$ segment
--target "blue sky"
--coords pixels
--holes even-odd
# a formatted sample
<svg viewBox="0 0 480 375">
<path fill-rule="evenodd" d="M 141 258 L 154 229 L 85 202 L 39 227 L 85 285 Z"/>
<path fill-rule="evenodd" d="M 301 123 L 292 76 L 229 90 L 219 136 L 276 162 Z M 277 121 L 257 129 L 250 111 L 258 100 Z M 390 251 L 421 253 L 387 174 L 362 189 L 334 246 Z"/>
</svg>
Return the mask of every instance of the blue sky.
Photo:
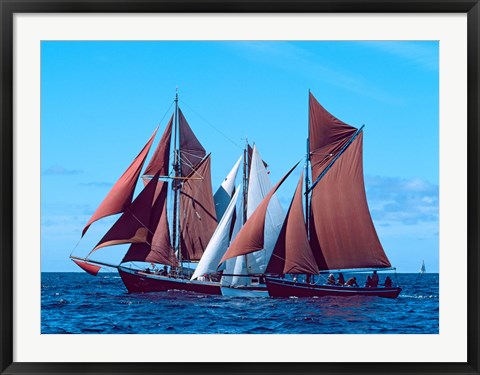
<svg viewBox="0 0 480 375">
<path fill-rule="evenodd" d="M 171 113 L 175 90 L 178 85 L 180 106 L 194 131 L 208 152 L 212 152 L 212 177 L 214 191 L 238 158 L 245 138 L 256 143 L 263 158 L 270 164 L 271 178 L 274 183 L 293 165 L 304 156 L 307 132 L 309 88 L 326 109 L 342 120 L 356 127 L 364 125 L 364 170 L 368 202 L 377 231 L 389 258 L 399 272 L 417 272 L 423 258 L 430 272 L 438 272 L 438 183 L 439 173 L 438 42 L 377 42 L 57 42 L 41 44 L 41 179 L 42 271 L 78 271 L 67 257 L 74 248 L 77 255 L 85 255 L 113 221 L 113 217 L 94 224 L 85 237 L 79 242 L 82 229 L 97 206 L 159 124 L 161 134 Z M 301 172 L 300 167 L 278 194 L 285 207 Z M 99 257 L 120 259 L 125 248 L 115 247 L 104 251 Z"/>
</svg>

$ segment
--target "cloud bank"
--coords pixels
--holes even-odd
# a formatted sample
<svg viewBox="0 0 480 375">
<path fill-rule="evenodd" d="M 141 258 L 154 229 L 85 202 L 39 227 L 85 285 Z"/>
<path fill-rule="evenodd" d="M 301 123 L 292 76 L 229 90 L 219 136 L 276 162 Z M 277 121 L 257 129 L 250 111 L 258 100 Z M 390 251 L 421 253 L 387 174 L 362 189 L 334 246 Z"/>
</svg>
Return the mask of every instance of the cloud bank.
<svg viewBox="0 0 480 375">
<path fill-rule="evenodd" d="M 42 175 L 75 175 L 83 173 L 83 170 L 75 169 L 68 169 L 62 166 L 58 165 L 53 165 L 46 169 L 42 172 Z"/>
<path fill-rule="evenodd" d="M 438 221 L 439 204 L 439 192 L 438 185 L 435 185 L 419 178 L 407 179 L 393 178 L 374 176 L 366 176 L 365 181 L 367 193 L 370 209 L 373 219 L 381 225 L 399 224 L 408 225 L 415 225 L 425 222 L 434 222 Z"/>
</svg>

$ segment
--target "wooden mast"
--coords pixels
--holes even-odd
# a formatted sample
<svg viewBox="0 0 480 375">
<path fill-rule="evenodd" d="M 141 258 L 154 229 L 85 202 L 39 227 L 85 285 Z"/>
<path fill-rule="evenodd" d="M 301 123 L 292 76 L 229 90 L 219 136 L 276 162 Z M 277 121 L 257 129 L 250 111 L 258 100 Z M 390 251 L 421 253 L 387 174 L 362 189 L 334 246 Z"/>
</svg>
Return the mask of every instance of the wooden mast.
<svg viewBox="0 0 480 375">
<path fill-rule="evenodd" d="M 250 165 L 249 164 L 248 139 L 246 136 L 245 143 L 244 153 L 243 174 L 243 223 L 242 227 L 247 220 L 247 212 L 248 206 L 247 208 L 248 193 L 249 173 L 248 173 Z M 248 264 L 247 257 L 248 256 L 244 255 L 246 273 L 248 274 Z M 253 156 L 253 149 L 252 151 L 252 158 Z"/>
<path fill-rule="evenodd" d="M 179 179 L 180 173 L 180 150 L 177 146 L 177 138 L 179 122 L 178 119 L 178 87 L 176 90 L 174 115 L 175 119 L 174 124 L 174 161 L 173 166 L 175 179 L 172 182 L 172 187 L 174 195 L 173 202 L 173 221 L 172 246 L 175 252 L 177 250 L 177 257 L 179 264 L 180 270 L 182 267 L 181 242 L 179 236 L 179 219 L 178 210 L 179 190 L 181 187 L 181 183 Z"/>
<path fill-rule="evenodd" d="M 308 133 L 306 143 L 306 148 L 305 173 L 305 220 L 307 232 L 307 237 L 310 241 L 310 227 L 309 192 L 309 182 L 310 184 L 309 175 L 310 153 L 310 125 L 309 127 L 310 121 L 310 111 L 308 108 L 308 127 L 307 125 Z M 309 89 L 309 99 L 310 97 L 310 91 Z"/>
</svg>

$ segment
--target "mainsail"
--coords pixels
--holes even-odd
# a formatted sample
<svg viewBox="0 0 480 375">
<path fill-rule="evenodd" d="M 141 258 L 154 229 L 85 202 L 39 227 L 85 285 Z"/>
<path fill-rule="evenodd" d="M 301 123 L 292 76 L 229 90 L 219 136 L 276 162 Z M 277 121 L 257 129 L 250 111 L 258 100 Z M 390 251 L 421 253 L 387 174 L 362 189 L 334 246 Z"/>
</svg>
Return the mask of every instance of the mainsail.
<svg viewBox="0 0 480 375">
<path fill-rule="evenodd" d="M 267 209 L 263 232 L 264 236 L 263 247 L 258 249 L 258 251 L 246 255 L 247 274 L 260 274 L 264 273 L 267 266 L 284 219 L 284 212 L 280 203 L 276 195 L 273 195 Z M 272 187 L 265 163 L 260 156 L 257 146 L 254 145 L 251 155 L 251 162 L 249 167 L 247 210 L 247 219 L 251 217 L 264 198 L 268 194 Z"/>
<path fill-rule="evenodd" d="M 362 161 L 362 145 L 363 135 L 361 132 L 312 191 L 311 202 L 311 216 L 310 221 L 311 244 L 320 270 L 355 268 L 386 268 L 391 266 L 378 238 L 368 207 L 364 185 Z"/>
<path fill-rule="evenodd" d="M 180 218 L 182 259 L 191 261 L 200 259 L 217 225 L 211 182 L 210 163 L 210 154 L 195 168 L 184 182 L 180 195 Z"/>
<path fill-rule="evenodd" d="M 309 133 L 312 171 L 313 179 L 316 183 L 312 191 L 310 205 L 310 242 L 319 270 L 361 268 L 386 268 L 391 266 L 378 238 L 368 207 L 364 183 L 363 170 L 363 133 L 339 120 L 324 109 L 310 93 Z M 315 180 L 329 168 L 320 181 Z"/>
</svg>

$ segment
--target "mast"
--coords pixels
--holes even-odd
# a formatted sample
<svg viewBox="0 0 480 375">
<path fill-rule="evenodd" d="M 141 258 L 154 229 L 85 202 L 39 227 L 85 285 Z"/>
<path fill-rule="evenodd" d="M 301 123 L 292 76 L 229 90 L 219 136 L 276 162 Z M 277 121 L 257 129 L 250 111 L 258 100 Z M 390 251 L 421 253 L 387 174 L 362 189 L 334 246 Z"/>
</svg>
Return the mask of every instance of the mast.
<svg viewBox="0 0 480 375">
<path fill-rule="evenodd" d="M 248 137 L 246 137 L 245 140 L 244 156 L 243 171 L 243 221 L 242 225 L 245 225 L 247 218 L 247 208 L 248 192 L 249 172 L 248 174 L 249 168 L 249 157 L 248 146 L 249 148 L 248 141 Z M 248 261 L 246 256 L 244 254 L 245 268 L 248 274 Z"/>
<path fill-rule="evenodd" d="M 310 220 L 309 215 L 310 217 L 309 206 L 309 182 L 310 184 L 309 175 L 310 151 L 310 126 L 307 126 L 308 132 L 306 143 L 306 150 L 305 173 L 305 221 L 307 232 L 307 238 L 310 239 Z M 308 124 L 310 124 L 310 109 L 308 112 Z M 310 97 L 310 89 L 309 91 L 309 99 Z"/>
<path fill-rule="evenodd" d="M 174 251 L 177 251 L 177 256 L 179 264 L 180 269 L 183 267 L 181 262 L 182 258 L 181 251 L 181 242 L 178 237 L 179 229 L 179 222 L 178 207 L 179 209 L 178 201 L 179 197 L 180 179 L 177 177 L 180 177 L 180 150 L 177 146 L 177 137 L 179 124 L 178 117 L 178 86 L 176 90 L 174 117 L 175 117 L 174 126 L 174 161 L 173 165 L 174 173 L 174 179 L 172 183 L 172 189 L 174 194 L 173 203 L 173 222 L 172 245 Z"/>
<path fill-rule="evenodd" d="M 249 158 L 248 149 L 248 140 L 246 137 L 246 142 L 244 150 L 244 154 L 243 173 L 243 223 L 244 225 L 247 219 L 247 209 L 248 187 L 248 156 Z"/>
</svg>

